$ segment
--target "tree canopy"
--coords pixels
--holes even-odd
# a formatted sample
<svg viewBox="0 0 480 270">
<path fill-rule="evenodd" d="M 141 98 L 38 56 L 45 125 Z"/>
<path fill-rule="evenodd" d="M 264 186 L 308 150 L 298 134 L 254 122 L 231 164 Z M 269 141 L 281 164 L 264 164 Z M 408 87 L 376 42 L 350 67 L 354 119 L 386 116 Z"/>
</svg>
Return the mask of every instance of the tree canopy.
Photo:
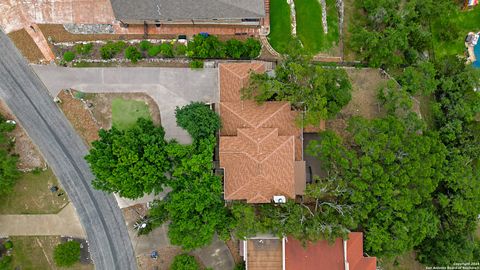
<svg viewBox="0 0 480 270">
<path fill-rule="evenodd" d="M 209 106 L 201 102 L 193 102 L 189 104 L 182 107 L 176 107 L 175 114 L 178 127 L 179 126 L 186 130 L 194 139 L 207 138 L 210 136 L 214 135 L 216 131 L 220 129 L 221 125 L 220 118 L 215 112 L 211 110 Z"/>
<path fill-rule="evenodd" d="M 96 178 L 92 182 L 94 188 L 108 192 L 117 192 L 122 197 L 133 199 L 141 197 L 145 194 L 161 192 L 168 179 L 165 174 L 171 167 L 171 163 L 168 158 L 165 148 L 167 144 L 164 137 L 164 131 L 162 127 L 155 127 L 151 121 L 140 118 L 135 126 L 125 131 L 113 127 L 109 130 L 99 130 L 100 139 L 92 143 L 92 148 L 89 154 L 85 158 L 89 164 Z"/>
<path fill-rule="evenodd" d="M 187 254 L 180 254 L 176 256 L 175 257 L 170 267 L 171 270 L 199 270 L 200 266 L 197 261 L 196 261 L 194 256 L 191 256 Z"/>
<path fill-rule="evenodd" d="M 285 59 L 275 68 L 274 76 L 266 73 L 260 74 L 251 74 L 250 83 L 242 92 L 242 97 L 248 99 L 252 98 L 258 102 L 270 101 L 274 100 L 279 101 L 288 101 L 300 110 L 305 110 L 303 122 L 306 125 L 318 125 L 320 120 L 335 117 L 338 112 L 351 100 L 351 84 L 347 73 L 342 69 L 322 67 L 311 63 L 311 57 L 307 56 L 303 50 L 299 49 L 297 45 L 292 47 Z"/>
</svg>

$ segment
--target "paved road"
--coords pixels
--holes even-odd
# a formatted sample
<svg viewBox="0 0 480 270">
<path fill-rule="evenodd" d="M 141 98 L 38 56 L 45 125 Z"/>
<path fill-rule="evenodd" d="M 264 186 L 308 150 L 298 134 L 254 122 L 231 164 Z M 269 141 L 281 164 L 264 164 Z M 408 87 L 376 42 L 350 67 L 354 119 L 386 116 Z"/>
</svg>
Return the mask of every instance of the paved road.
<svg viewBox="0 0 480 270">
<path fill-rule="evenodd" d="M 136 263 L 134 254 L 123 217 L 114 197 L 92 189 L 90 183 L 93 178 L 91 171 L 83 158 L 87 152 L 87 148 L 49 96 L 48 91 L 5 34 L 0 29 L 0 49 L 2 53 L 0 57 L 0 94 L 12 111 L 16 115 L 30 137 L 40 150 L 67 192 L 71 201 L 74 205 L 85 230 L 96 269 L 136 269 Z"/>
<path fill-rule="evenodd" d="M 200 101 L 208 103 L 219 102 L 218 69 L 208 68 L 197 70 L 186 68 L 157 68 L 135 67 L 107 68 L 68 68 L 55 66 L 35 65 L 33 69 L 49 90 L 52 96 L 56 96 L 62 89 L 71 88 L 85 92 L 107 93 L 112 92 L 143 92 L 151 96 L 158 105 L 160 110 L 162 127 L 163 125 L 167 138 L 174 138 L 183 143 L 190 143 L 191 139 L 185 131 L 176 125 L 174 113 L 175 107 L 185 105 L 192 101 Z"/>
</svg>

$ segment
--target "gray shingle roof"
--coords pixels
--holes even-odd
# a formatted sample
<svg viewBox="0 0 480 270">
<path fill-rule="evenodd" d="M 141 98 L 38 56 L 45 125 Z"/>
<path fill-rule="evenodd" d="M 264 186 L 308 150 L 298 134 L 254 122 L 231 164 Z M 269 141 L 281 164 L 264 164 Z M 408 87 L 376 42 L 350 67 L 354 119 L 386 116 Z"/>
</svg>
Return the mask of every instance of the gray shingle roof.
<svg viewBox="0 0 480 270">
<path fill-rule="evenodd" d="M 254 18 L 261 18 L 265 16 L 264 0 L 111 0 L 111 2 L 116 19 L 121 20 L 179 20 L 202 19 L 231 19 Z"/>
</svg>

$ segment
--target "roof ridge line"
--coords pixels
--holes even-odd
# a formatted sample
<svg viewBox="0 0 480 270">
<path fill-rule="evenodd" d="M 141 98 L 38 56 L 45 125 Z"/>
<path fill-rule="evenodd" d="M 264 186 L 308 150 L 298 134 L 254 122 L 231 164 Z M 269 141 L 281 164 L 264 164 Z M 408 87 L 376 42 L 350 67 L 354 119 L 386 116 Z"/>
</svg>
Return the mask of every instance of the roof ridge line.
<svg viewBox="0 0 480 270">
<path fill-rule="evenodd" d="M 274 116 L 284 109 L 285 106 L 289 105 L 289 102 L 286 102 L 285 104 L 281 106 L 281 107 L 268 117 L 258 124 L 257 128 L 262 125 L 269 120 L 273 118 L 273 116 Z"/>
<path fill-rule="evenodd" d="M 264 158 L 260 163 L 262 163 L 266 160 L 272 155 L 275 153 L 288 142 L 292 140 L 293 140 L 294 154 L 295 156 L 295 147 L 294 136 L 292 135 L 290 136 L 278 136 L 281 137 L 288 137 L 288 139 L 286 140 L 281 144 L 271 153 Z"/>
<path fill-rule="evenodd" d="M 243 121 L 250 125 L 252 127 L 254 127 L 254 125 L 237 113 L 231 108 L 227 105 L 225 103 L 227 102 L 221 102 L 221 106 L 222 105 L 228 109 L 228 110 L 239 118 Z M 243 101 L 238 101 L 236 102 L 241 102 L 243 103 Z M 230 102 L 233 103 L 237 103 L 235 102 Z M 241 105 L 243 106 L 243 104 Z"/>
</svg>

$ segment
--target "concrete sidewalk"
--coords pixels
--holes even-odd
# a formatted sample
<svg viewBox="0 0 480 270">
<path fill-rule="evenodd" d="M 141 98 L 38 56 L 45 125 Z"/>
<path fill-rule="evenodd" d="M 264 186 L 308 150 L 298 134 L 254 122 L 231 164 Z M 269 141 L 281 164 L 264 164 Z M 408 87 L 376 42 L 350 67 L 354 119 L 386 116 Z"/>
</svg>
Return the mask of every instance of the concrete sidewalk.
<svg viewBox="0 0 480 270">
<path fill-rule="evenodd" d="M 30 236 L 53 235 L 60 235 L 85 238 L 85 233 L 77 216 L 73 205 L 70 203 L 57 214 L 33 215 L 0 215 L 0 236 Z"/>
</svg>

